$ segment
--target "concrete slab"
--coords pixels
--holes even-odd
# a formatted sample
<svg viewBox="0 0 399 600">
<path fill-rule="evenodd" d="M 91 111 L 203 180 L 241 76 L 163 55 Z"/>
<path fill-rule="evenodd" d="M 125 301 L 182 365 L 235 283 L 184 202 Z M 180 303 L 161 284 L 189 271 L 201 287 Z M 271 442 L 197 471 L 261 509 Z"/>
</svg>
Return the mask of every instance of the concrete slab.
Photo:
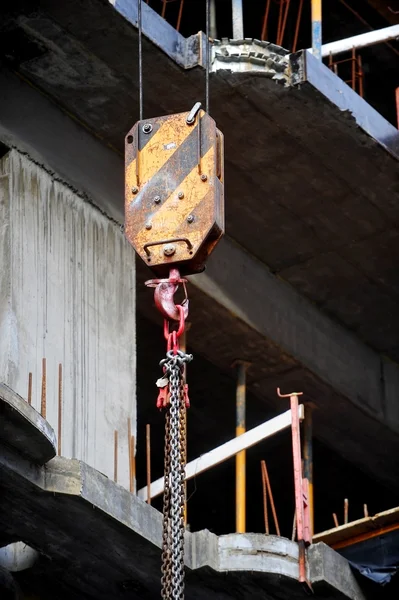
<svg viewBox="0 0 399 600">
<path fill-rule="evenodd" d="M 56 455 L 56 437 L 54 431 L 46 420 L 31 406 L 20 396 L 14 392 L 6 385 L 2 383 L 0 385 L 0 418 L 1 422 L 0 433 L 0 439 L 1 443 L 13 448 L 22 455 L 28 457 L 36 464 L 43 465 Z"/>
<path fill-rule="evenodd" d="M 113 598 L 154 599 L 159 597 L 160 575 L 160 549 L 162 537 L 162 518 L 160 513 L 83 462 L 56 457 L 44 467 L 35 467 L 11 449 L 1 446 L 0 451 L 0 527 L 3 539 L 22 540 L 39 551 L 41 556 L 32 568 L 17 574 L 16 579 L 22 587 L 28 585 L 31 593 L 38 593 L 42 599 L 53 598 L 57 588 L 57 598 L 91 598 L 98 600 Z M 297 544 L 279 537 L 256 534 L 217 536 L 206 531 L 186 533 L 187 599 L 238 598 L 250 597 L 259 600 L 276 600 L 288 596 L 295 600 L 303 597 L 304 593 L 298 581 Z M 317 552 L 314 548 L 309 554 L 309 572 L 315 585 L 329 590 L 327 598 L 348 598 L 352 600 L 365 600 L 350 570 L 343 570 L 339 576 L 335 572 L 338 559 L 340 568 L 348 563 L 325 546 Z"/>
</svg>

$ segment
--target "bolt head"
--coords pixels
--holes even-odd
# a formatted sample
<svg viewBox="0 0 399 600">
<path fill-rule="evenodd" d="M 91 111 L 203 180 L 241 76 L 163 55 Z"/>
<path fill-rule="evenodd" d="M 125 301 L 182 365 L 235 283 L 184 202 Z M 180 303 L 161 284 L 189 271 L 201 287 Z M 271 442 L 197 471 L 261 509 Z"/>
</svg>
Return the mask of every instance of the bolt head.
<svg viewBox="0 0 399 600">
<path fill-rule="evenodd" d="M 151 124 L 149 123 L 148 123 L 144 125 L 142 129 L 145 134 L 150 134 L 153 128 Z"/>
<path fill-rule="evenodd" d="M 154 197 L 154 201 L 157 205 L 158 204 L 161 202 L 161 197 L 157 195 L 157 196 Z"/>
<path fill-rule="evenodd" d="M 138 187 L 135 186 L 131 188 L 133 189 L 131 190 L 133 194 L 137 194 L 139 190 Z"/>
<path fill-rule="evenodd" d="M 168 244 L 164 246 L 164 248 L 163 252 L 165 256 L 172 256 L 174 255 L 176 251 L 176 247 L 172 244 Z"/>
<path fill-rule="evenodd" d="M 208 178 L 206 174 L 202 174 L 201 176 L 201 180 L 204 182 L 207 181 Z"/>
<path fill-rule="evenodd" d="M 178 194 L 178 198 L 181 199 L 185 198 L 184 197 L 184 194 L 181 190 Z"/>
<path fill-rule="evenodd" d="M 194 221 L 194 217 L 193 215 L 189 215 L 187 218 L 187 222 L 190 223 L 192 223 Z"/>
<path fill-rule="evenodd" d="M 146 227 L 146 230 L 150 230 L 152 229 L 152 225 L 151 223 L 147 223 L 145 227 Z"/>
</svg>

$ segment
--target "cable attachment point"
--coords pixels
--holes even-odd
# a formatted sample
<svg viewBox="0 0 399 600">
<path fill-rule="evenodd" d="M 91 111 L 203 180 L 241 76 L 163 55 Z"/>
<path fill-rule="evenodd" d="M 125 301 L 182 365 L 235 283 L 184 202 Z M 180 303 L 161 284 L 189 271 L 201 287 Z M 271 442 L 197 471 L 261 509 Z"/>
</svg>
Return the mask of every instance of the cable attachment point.
<svg viewBox="0 0 399 600">
<path fill-rule="evenodd" d="M 183 331 L 184 329 L 184 321 L 187 319 L 189 310 L 189 302 L 187 294 L 186 284 L 187 280 L 181 277 L 178 269 L 171 269 L 169 275 L 169 279 L 154 279 L 146 281 L 145 285 L 148 287 L 155 287 L 154 298 L 156 306 L 163 316 L 170 321 L 177 321 L 181 324 L 183 318 Z M 182 284 L 185 296 L 180 305 L 175 305 L 174 296 L 179 287 L 179 284 Z"/>
<path fill-rule="evenodd" d="M 201 106 L 201 102 L 197 102 L 193 107 L 189 113 L 186 119 L 186 123 L 189 125 L 190 125 L 194 124 L 196 116 L 200 110 L 202 105 Z"/>
</svg>

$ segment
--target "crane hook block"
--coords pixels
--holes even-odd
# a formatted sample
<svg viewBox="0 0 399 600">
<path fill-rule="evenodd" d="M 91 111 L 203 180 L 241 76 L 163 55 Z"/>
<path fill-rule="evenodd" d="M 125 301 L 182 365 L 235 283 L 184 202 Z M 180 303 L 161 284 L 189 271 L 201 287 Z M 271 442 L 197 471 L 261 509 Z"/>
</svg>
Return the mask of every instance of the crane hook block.
<svg viewBox="0 0 399 600">
<path fill-rule="evenodd" d="M 224 174 L 223 135 L 216 127 L 215 121 L 197 103 L 191 111 L 137 122 L 127 135 L 125 141 L 125 235 L 145 263 L 160 277 L 168 276 L 171 267 L 178 268 L 182 275 L 189 275 L 203 271 L 207 258 L 224 233 Z"/>
</svg>

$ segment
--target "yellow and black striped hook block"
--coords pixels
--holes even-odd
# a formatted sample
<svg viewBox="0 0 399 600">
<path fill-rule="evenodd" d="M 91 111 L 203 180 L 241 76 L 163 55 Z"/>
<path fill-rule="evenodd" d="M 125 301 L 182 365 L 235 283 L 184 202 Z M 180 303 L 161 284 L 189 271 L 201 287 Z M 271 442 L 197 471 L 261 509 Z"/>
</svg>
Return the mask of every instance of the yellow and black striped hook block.
<svg viewBox="0 0 399 600">
<path fill-rule="evenodd" d="M 198 103 L 188 112 L 138 121 L 127 135 L 125 141 L 125 235 L 145 263 L 159 276 L 168 276 L 171 266 L 178 268 L 183 276 L 203 271 L 207 258 L 224 233 L 224 172 L 223 135 L 217 128 L 214 120 L 200 108 Z"/>
</svg>

